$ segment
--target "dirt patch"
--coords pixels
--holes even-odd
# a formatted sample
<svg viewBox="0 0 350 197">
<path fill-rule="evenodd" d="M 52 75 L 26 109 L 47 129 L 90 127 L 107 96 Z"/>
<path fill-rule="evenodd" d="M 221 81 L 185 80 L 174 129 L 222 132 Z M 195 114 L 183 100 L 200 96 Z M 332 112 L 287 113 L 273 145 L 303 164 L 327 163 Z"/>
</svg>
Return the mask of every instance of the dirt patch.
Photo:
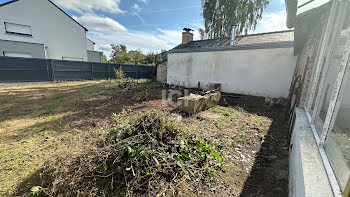
<svg viewBox="0 0 350 197">
<path fill-rule="evenodd" d="M 86 83 L 73 83 L 48 85 L 44 84 L 27 87 L 6 87 L 0 91 L 0 101 L 6 101 L 0 106 L 0 110 L 6 111 L 7 115 L 0 118 L 0 134 L 2 138 L 0 151 L 1 157 L 0 166 L 0 194 L 8 195 L 15 191 L 17 195 L 21 195 L 29 191 L 31 186 L 40 185 L 47 189 L 52 186 L 52 178 L 49 173 L 45 173 L 40 169 L 47 160 L 50 164 L 64 162 L 69 158 L 74 159 L 79 157 L 82 153 L 96 149 L 94 143 L 114 124 L 111 114 L 120 112 L 124 109 L 130 109 L 135 112 L 147 112 L 154 111 L 182 115 L 181 122 L 177 125 L 185 134 L 206 140 L 215 146 L 225 162 L 224 166 L 225 172 L 217 172 L 209 184 L 204 184 L 197 191 L 183 185 L 178 187 L 191 196 L 288 196 L 288 151 L 284 147 L 287 143 L 288 128 L 283 116 L 284 112 L 283 108 L 273 108 L 266 106 L 263 98 L 239 95 L 224 96 L 219 106 L 195 115 L 186 115 L 168 105 L 163 105 L 162 98 L 162 87 L 152 83 L 126 91 L 108 82 L 100 82 Z M 39 105 L 31 106 L 26 102 L 35 103 Z M 23 121 L 27 121 L 27 125 L 23 125 Z M 52 103 L 54 107 L 45 104 Z M 61 159 L 56 160 L 58 154 Z"/>
</svg>

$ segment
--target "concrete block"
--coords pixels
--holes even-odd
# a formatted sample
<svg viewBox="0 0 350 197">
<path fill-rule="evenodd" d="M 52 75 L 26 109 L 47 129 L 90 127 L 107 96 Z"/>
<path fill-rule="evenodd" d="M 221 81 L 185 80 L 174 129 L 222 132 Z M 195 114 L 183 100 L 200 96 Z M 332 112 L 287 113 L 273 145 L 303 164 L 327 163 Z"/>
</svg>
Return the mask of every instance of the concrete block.
<svg viewBox="0 0 350 197">
<path fill-rule="evenodd" d="M 185 112 L 190 114 L 194 114 L 205 110 L 217 105 L 221 97 L 221 93 L 219 92 L 213 92 L 215 93 L 210 93 L 203 96 L 194 94 L 190 94 L 189 96 L 183 97 L 178 98 L 179 105 L 178 108 Z"/>
</svg>

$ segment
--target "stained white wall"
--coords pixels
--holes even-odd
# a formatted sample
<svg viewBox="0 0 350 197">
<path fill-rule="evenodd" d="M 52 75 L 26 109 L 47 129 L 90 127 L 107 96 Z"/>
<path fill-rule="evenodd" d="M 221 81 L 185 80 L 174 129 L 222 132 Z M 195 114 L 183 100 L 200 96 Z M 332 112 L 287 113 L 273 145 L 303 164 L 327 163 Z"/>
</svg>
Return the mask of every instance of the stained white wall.
<svg viewBox="0 0 350 197">
<path fill-rule="evenodd" d="M 62 59 L 62 57 L 66 57 L 83 58 L 84 61 L 87 61 L 87 53 L 86 30 L 66 15 L 47 0 L 21 0 L 1 7 L 0 8 L 0 39 L 43 44 L 47 46 L 47 57 L 53 59 Z M 8 22 L 13 23 L 31 26 L 32 36 L 23 36 L 10 34 L 6 34 L 4 22 Z"/>
<path fill-rule="evenodd" d="M 190 88 L 197 87 L 200 81 L 201 87 L 204 88 L 210 83 L 221 83 L 223 92 L 260 96 L 267 96 L 275 98 L 282 97 L 287 98 L 297 59 L 293 54 L 293 48 L 275 48 L 273 49 L 235 50 L 229 51 L 202 52 L 188 53 L 172 53 L 168 54 L 168 63 L 167 84 L 182 85 Z"/>
</svg>

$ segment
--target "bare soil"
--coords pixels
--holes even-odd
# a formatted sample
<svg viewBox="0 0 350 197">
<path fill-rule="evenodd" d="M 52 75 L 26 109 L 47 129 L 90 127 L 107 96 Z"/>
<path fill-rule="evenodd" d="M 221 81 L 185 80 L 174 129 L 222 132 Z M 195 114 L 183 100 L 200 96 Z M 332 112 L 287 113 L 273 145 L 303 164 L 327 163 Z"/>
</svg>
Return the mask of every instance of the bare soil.
<svg viewBox="0 0 350 197">
<path fill-rule="evenodd" d="M 195 115 L 186 115 L 168 105 L 162 106 L 162 90 L 167 89 L 153 82 L 144 82 L 128 91 L 116 84 L 106 81 L 92 82 L 42 84 L 0 87 L 0 111 L 5 112 L 4 116 L 0 117 L 0 196 L 22 196 L 33 186 L 50 186 L 48 176 L 41 174 L 41 167 L 48 163 L 58 165 L 57 158 L 64 162 L 64 158 L 72 159 L 89 150 L 93 149 L 99 134 L 105 132 L 113 123 L 110 114 L 121 112 L 123 108 L 139 112 L 164 111 L 181 115 L 182 119 L 178 126 L 182 128 L 184 132 L 211 141 L 218 148 L 225 162 L 225 171 L 218 173 L 210 184 L 204 185 L 201 190 L 195 193 L 191 192 L 191 187 L 183 187 L 185 196 L 266 196 L 279 197 L 288 196 L 288 151 L 286 147 L 288 135 L 288 126 L 283 116 L 284 108 L 265 106 L 264 98 L 240 95 L 224 95 L 219 106 Z"/>
</svg>

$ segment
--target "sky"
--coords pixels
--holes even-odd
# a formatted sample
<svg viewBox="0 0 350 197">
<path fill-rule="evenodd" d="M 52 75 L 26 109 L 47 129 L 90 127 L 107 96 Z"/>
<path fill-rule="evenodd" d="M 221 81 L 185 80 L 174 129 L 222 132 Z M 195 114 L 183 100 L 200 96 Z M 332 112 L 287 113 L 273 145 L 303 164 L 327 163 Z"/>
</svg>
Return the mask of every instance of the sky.
<svg viewBox="0 0 350 197">
<path fill-rule="evenodd" d="M 203 19 L 201 15 L 201 0 L 51 0 L 57 5 L 65 11 L 77 21 L 83 25 L 89 30 L 87 36 L 96 43 L 95 50 L 102 51 L 108 58 L 110 54 L 110 44 L 123 44 L 127 46 L 128 50 L 140 50 L 145 53 L 153 51 L 158 52 L 163 49 L 168 50 L 176 46 L 181 43 L 182 29 L 186 27 L 196 30 L 194 39 L 199 40 L 199 34 L 197 29 L 204 26 Z M 284 30 L 288 29 L 285 24 L 286 18 L 285 4 L 283 0 L 270 0 L 269 6 L 264 11 L 262 20 L 259 23 L 255 31 L 248 33 L 257 33 Z M 10 0 L 0 0 L 1 4 Z"/>
</svg>

